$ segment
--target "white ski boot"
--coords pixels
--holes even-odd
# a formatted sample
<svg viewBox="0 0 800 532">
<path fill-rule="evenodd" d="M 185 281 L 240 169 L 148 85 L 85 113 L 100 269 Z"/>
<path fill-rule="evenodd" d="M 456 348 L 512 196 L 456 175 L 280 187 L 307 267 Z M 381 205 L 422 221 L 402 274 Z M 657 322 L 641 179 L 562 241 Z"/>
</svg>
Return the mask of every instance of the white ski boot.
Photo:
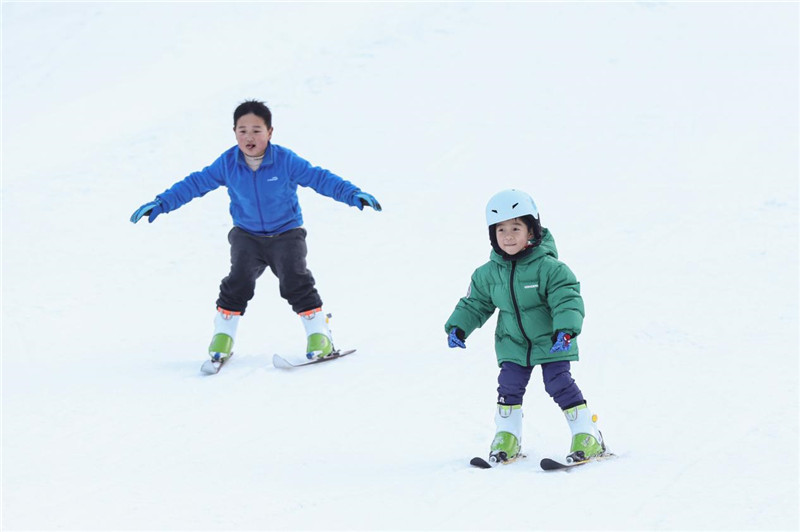
<svg viewBox="0 0 800 532">
<path fill-rule="evenodd" d="M 523 414 L 521 405 L 506 405 L 498 404 L 495 416 L 496 434 L 490 448 L 490 461 L 499 462 L 507 462 L 515 460 L 520 456 L 521 446 L 521 442 L 522 422 Z"/>
<path fill-rule="evenodd" d="M 224 362 L 233 354 L 233 345 L 239 320 L 241 316 L 241 312 L 230 311 L 218 307 L 214 322 L 215 327 L 214 334 L 209 349 L 209 355 L 213 362 Z"/>
<path fill-rule="evenodd" d="M 330 315 L 323 314 L 322 307 L 299 313 L 304 326 L 307 337 L 307 342 L 306 355 L 308 359 L 325 358 L 333 352 L 333 347 L 331 333 L 328 326 Z"/>
<path fill-rule="evenodd" d="M 592 414 L 585 403 L 563 411 L 572 433 L 572 441 L 569 455 L 567 457 L 567 463 L 571 463 L 582 462 L 601 455 L 605 454 L 606 450 L 605 444 L 601 433 L 596 425 L 597 416 Z"/>
</svg>

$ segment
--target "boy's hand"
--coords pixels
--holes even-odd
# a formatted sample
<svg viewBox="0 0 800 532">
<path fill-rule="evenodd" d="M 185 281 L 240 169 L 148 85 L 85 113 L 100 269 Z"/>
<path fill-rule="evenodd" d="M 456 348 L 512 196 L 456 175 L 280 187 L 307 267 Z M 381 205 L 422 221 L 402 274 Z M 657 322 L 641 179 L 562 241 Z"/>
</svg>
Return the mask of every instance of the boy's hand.
<svg viewBox="0 0 800 532">
<path fill-rule="evenodd" d="M 465 335 L 464 331 L 456 327 L 451 329 L 448 338 L 448 346 L 451 348 L 459 347 L 460 348 L 465 348 Z"/>
<path fill-rule="evenodd" d="M 550 350 L 550 353 L 564 352 L 569 351 L 570 345 L 570 341 L 573 336 L 569 333 L 560 331 L 554 335 L 554 344 Z"/>
<path fill-rule="evenodd" d="M 375 197 L 370 194 L 363 192 L 359 192 L 354 195 L 354 199 L 357 207 L 361 210 L 366 206 L 372 207 L 375 211 L 381 211 L 382 207 Z"/>
<path fill-rule="evenodd" d="M 138 208 L 133 214 L 129 220 L 133 223 L 137 223 L 144 215 L 149 215 L 148 221 L 151 223 L 157 218 L 157 216 L 163 213 L 163 209 L 161 206 L 161 200 L 157 198 L 155 200 L 147 203 Z"/>
</svg>

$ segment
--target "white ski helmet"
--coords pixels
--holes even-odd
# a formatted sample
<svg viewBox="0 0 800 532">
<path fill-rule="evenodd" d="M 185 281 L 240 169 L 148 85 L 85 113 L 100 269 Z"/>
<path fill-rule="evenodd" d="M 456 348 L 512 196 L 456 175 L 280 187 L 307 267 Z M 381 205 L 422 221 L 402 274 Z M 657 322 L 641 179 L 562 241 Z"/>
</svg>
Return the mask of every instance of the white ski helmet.
<svg viewBox="0 0 800 532">
<path fill-rule="evenodd" d="M 527 193 L 514 189 L 508 189 L 497 193 L 489 200 L 486 209 L 487 226 L 490 227 L 498 223 L 508 220 L 529 215 L 538 221 L 539 217 L 539 212 L 532 198 Z"/>
<path fill-rule="evenodd" d="M 490 241 L 494 250 L 503 257 L 507 257 L 498 244 L 495 232 L 495 224 L 517 218 L 521 218 L 534 235 L 528 245 L 535 247 L 541 243 L 543 233 L 538 210 L 532 198 L 527 193 L 514 189 L 508 189 L 495 194 L 489 201 L 486 208 L 486 217 Z"/>
</svg>

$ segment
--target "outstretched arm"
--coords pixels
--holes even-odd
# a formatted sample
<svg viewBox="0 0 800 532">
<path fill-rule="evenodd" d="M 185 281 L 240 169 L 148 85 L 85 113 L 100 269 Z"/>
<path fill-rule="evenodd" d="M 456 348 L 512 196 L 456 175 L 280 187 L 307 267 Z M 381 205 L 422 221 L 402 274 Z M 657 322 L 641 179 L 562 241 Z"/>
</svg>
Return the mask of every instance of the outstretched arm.
<svg viewBox="0 0 800 532">
<path fill-rule="evenodd" d="M 290 151 L 291 159 L 289 165 L 292 178 L 302 186 L 309 187 L 321 194 L 362 210 L 366 205 L 377 211 L 381 211 L 382 207 L 374 196 L 365 192 L 350 182 L 324 168 L 313 166 L 307 161 Z"/>
<path fill-rule="evenodd" d="M 211 165 L 198 172 L 194 172 L 165 191 L 157 196 L 154 200 L 144 204 L 135 211 L 129 220 L 133 223 L 137 223 L 143 216 L 147 215 L 149 223 L 153 222 L 160 214 L 170 212 L 189 202 L 196 197 L 200 197 L 224 184 L 224 179 L 222 171 L 222 158 L 220 158 Z"/>
</svg>

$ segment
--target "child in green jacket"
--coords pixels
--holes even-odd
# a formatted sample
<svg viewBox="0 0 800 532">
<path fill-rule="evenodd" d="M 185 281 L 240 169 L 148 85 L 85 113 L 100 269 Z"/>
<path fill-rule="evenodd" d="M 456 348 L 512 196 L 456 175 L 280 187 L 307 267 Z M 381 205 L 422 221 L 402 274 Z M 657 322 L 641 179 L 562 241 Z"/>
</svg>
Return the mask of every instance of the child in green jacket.
<svg viewBox="0 0 800 532">
<path fill-rule="evenodd" d="M 545 389 L 564 412 L 573 436 L 567 463 L 584 461 L 604 453 L 605 446 L 596 422 L 570 372 L 570 362 L 578 360 L 577 337 L 581 331 L 584 313 L 579 283 L 567 265 L 557 260 L 557 251 L 551 232 L 541 226 L 538 210 L 532 198 L 524 192 L 512 189 L 500 192 L 491 198 L 485 210 L 492 249 L 489 261 L 473 273 L 467 296 L 461 299 L 445 325 L 449 347 L 465 348 L 465 339 L 476 329 L 480 327 L 499 309 L 495 338 L 495 349 L 500 368 L 496 420 L 497 431 L 490 450 L 490 461 L 501 462 L 517 459 L 521 449 L 522 401 L 534 365 L 541 364 Z"/>
</svg>

